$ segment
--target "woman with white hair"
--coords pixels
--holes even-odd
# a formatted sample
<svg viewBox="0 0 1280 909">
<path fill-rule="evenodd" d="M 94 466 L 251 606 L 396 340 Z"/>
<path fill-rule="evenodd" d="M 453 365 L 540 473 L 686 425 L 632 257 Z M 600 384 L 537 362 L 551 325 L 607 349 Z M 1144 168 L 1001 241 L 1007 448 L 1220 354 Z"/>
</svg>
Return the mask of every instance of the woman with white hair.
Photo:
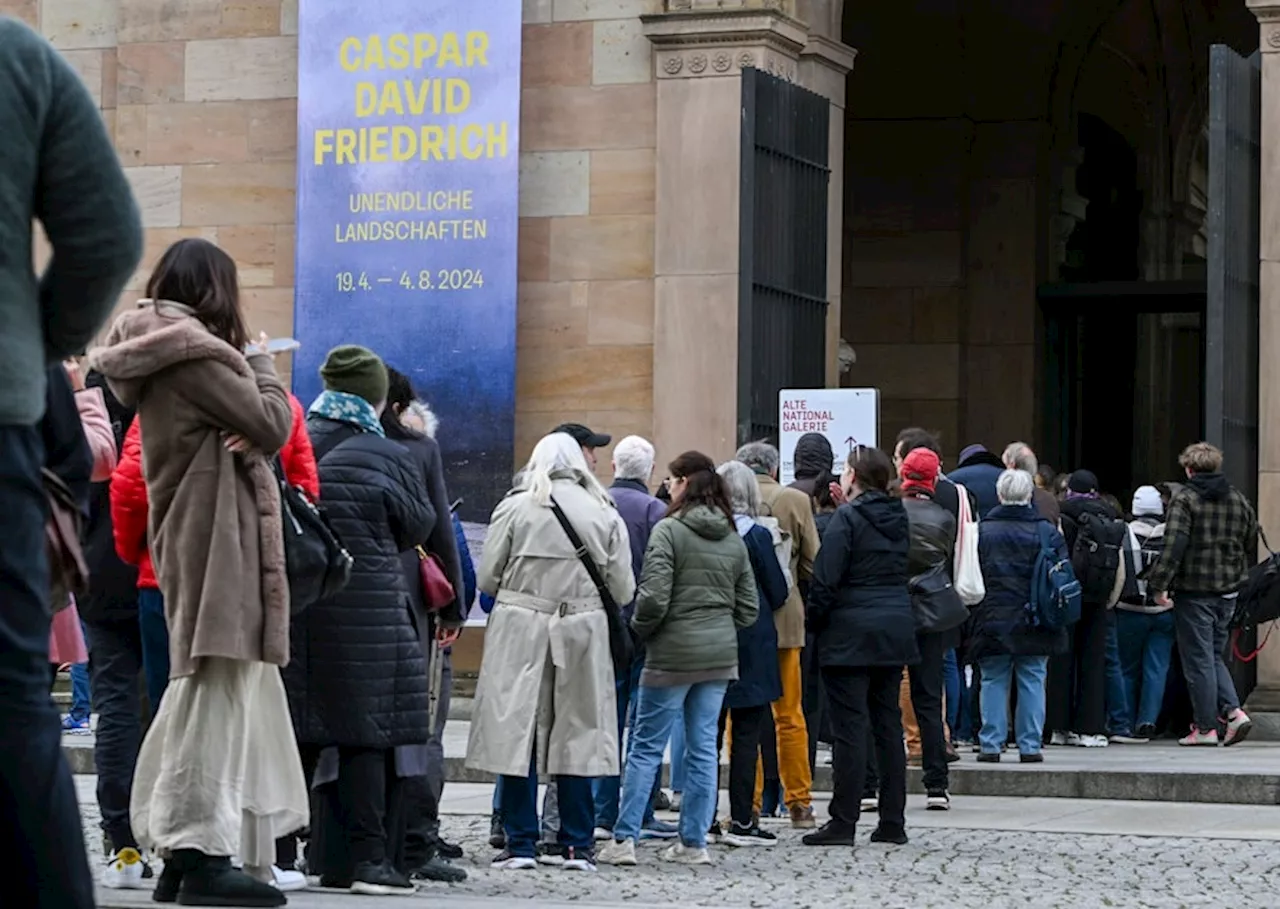
<svg viewBox="0 0 1280 909">
<path fill-rule="evenodd" d="M 774 548 L 773 533 L 755 520 L 761 509 L 760 487 L 751 468 L 735 460 L 718 467 L 734 516 L 735 527 L 746 546 L 756 586 L 759 609 L 755 622 L 738 630 L 738 678 L 729 684 L 722 707 L 721 726 L 727 718 L 731 723 L 729 790 L 731 824 L 720 840 L 729 846 L 774 846 L 778 840 L 775 834 L 762 829 L 752 811 L 761 733 L 772 703 L 783 695 L 777 651 L 777 633 L 772 614 L 786 603 L 789 587 Z"/>
<path fill-rule="evenodd" d="M 592 779 L 620 773 L 614 673 L 605 603 L 585 563 L 590 559 L 616 605 L 631 602 L 635 589 L 627 530 L 610 497 L 590 471 L 578 442 L 565 433 L 553 433 L 539 441 L 513 489 L 494 510 L 478 575 L 478 589 L 494 597 L 474 704 L 467 765 L 502 776 L 502 814 L 508 847 L 492 861 L 497 870 L 534 869 L 539 829 L 536 802 L 537 777 L 531 777 L 531 765 L 557 779 L 560 816 L 559 840 L 566 870 L 595 870 Z M 581 557 L 557 514 L 557 508 L 586 549 Z"/>
<path fill-rule="evenodd" d="M 984 599 L 972 610 L 969 656 L 981 669 L 980 703 L 982 720 L 979 762 L 999 763 L 1008 732 L 1008 704 L 1012 685 L 1018 685 L 1014 731 L 1022 763 L 1041 763 L 1046 704 L 1045 687 L 1049 657 L 1067 650 L 1067 631 L 1036 627 L 1027 608 L 1042 540 L 1050 542 L 1061 560 L 1070 561 L 1062 533 L 1033 507 L 1034 480 L 1031 474 L 1021 469 L 1005 470 L 996 481 L 999 503 L 980 523 L 979 558 L 986 591 Z"/>
</svg>

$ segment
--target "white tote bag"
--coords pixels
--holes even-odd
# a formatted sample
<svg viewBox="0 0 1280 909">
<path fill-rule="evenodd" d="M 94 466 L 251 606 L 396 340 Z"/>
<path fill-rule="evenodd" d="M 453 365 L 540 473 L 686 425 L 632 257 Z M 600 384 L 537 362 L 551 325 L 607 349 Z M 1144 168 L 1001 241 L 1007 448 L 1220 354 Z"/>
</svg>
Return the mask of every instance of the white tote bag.
<svg viewBox="0 0 1280 909">
<path fill-rule="evenodd" d="M 971 607 L 981 602 L 985 595 L 985 586 L 981 571 L 978 551 L 979 525 L 972 512 L 967 492 L 964 486 L 956 484 L 959 501 L 956 544 L 954 554 L 954 586 L 964 605 Z"/>
</svg>

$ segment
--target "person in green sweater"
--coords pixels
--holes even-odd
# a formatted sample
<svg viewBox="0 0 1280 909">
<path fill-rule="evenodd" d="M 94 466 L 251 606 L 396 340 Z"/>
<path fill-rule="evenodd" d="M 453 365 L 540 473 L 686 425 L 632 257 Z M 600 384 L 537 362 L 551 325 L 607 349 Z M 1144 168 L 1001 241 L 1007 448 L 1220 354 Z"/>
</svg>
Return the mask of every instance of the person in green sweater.
<svg viewBox="0 0 1280 909">
<path fill-rule="evenodd" d="M 142 232 L 138 211 L 99 112 L 77 74 L 45 40 L 17 20 L 0 16 L 0 285 L 0 512 L 6 517 L 0 559 L 0 789 L 8 794 L 0 808 L 0 825 L 21 848 L 7 869 L 3 903 L 33 909 L 77 909 L 94 906 L 93 883 L 87 862 L 75 790 L 61 747 L 60 721 L 48 695 L 49 598 L 50 574 L 44 531 L 46 504 L 40 475 L 46 456 L 41 424 L 46 402 L 46 367 L 82 351 L 110 313 L 141 255 Z M 39 220 L 54 250 L 50 264 L 38 278 L 31 263 L 34 220 Z"/>
<path fill-rule="evenodd" d="M 618 819 L 612 840 L 597 853 L 599 862 L 627 866 L 636 865 L 635 845 L 651 790 L 676 718 L 683 712 L 686 744 L 686 782 L 680 815 L 680 840 L 662 852 L 663 860 L 690 865 L 710 864 L 706 838 L 716 810 L 718 786 L 717 726 L 726 688 L 738 675 L 738 630 L 753 625 L 759 610 L 755 579 L 746 547 L 739 535 L 725 484 L 710 458 L 700 452 L 686 452 L 669 464 L 672 504 L 667 516 L 652 531 L 641 576 L 632 628 L 646 648 Z"/>
</svg>

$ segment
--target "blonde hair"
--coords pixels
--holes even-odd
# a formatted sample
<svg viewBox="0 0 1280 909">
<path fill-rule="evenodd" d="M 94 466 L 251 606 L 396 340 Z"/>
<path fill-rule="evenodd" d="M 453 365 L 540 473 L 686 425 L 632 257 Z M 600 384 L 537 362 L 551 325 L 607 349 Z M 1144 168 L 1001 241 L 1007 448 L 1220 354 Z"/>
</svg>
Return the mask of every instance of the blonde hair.
<svg viewBox="0 0 1280 909">
<path fill-rule="evenodd" d="M 1215 473 L 1220 471 L 1223 463 L 1223 453 L 1219 448 L 1207 442 L 1202 441 L 1193 444 L 1184 449 L 1179 458 L 1179 465 L 1195 474 L 1208 473 Z"/>
<path fill-rule="evenodd" d="M 543 506 L 549 506 L 553 483 L 553 474 L 571 473 L 573 479 L 603 505 L 613 507 L 612 499 L 590 470 L 578 442 L 566 433 L 552 433 L 542 438 L 535 446 L 528 462 L 518 476 L 520 488 L 528 492 L 535 502 Z"/>
</svg>

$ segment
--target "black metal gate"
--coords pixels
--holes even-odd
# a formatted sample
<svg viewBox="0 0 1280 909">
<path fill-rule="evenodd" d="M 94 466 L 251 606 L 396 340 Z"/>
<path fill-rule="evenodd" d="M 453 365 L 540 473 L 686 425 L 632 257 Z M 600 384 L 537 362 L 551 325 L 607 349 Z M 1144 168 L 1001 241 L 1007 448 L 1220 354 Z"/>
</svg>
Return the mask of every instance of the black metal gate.
<svg viewBox="0 0 1280 909">
<path fill-rule="evenodd" d="M 1205 331 L 1205 437 L 1224 451 L 1226 474 L 1231 483 L 1257 503 L 1259 351 L 1260 153 L 1261 80 L 1259 52 L 1246 59 L 1227 46 L 1213 45 L 1210 60 L 1208 238 L 1208 277 Z M 1242 699 L 1255 686 L 1256 665 L 1236 663 L 1231 668 Z"/>
<path fill-rule="evenodd" d="M 830 106 L 826 98 L 761 71 L 749 68 L 742 70 L 742 110 L 740 224 L 740 292 L 738 338 L 738 442 L 777 437 L 779 426 L 779 392 L 785 388 L 814 388 L 826 385 L 827 252 Z"/>
</svg>

